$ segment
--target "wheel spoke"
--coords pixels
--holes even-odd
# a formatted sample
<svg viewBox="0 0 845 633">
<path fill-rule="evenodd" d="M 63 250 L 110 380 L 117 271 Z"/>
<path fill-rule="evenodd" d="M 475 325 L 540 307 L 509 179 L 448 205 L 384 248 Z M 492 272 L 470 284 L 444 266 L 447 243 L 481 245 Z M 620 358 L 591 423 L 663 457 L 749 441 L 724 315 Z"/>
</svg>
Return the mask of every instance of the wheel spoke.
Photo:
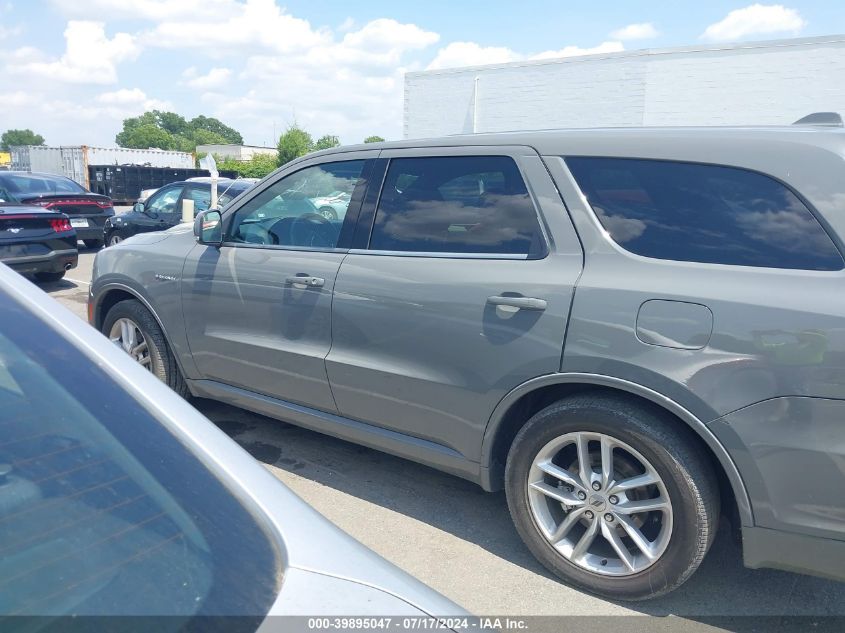
<svg viewBox="0 0 845 633">
<path fill-rule="evenodd" d="M 635 524 L 631 520 L 628 516 L 617 515 L 620 524 L 625 531 L 639 550 L 651 561 L 655 560 L 657 557 L 654 547 L 646 538 Z"/>
<path fill-rule="evenodd" d="M 132 347 L 129 343 L 130 332 L 130 328 L 129 324 L 125 319 L 120 322 L 120 340 L 122 348 L 128 353 Z"/>
<path fill-rule="evenodd" d="M 592 544 L 599 530 L 600 520 L 594 519 L 589 526 L 573 549 L 571 556 L 572 559 L 577 559 L 584 555 Z"/>
<path fill-rule="evenodd" d="M 613 452 L 614 444 L 609 436 L 603 435 L 600 442 L 601 448 L 601 466 L 602 488 L 606 490 L 613 480 L 614 465 L 613 464 Z"/>
<path fill-rule="evenodd" d="M 551 536 L 550 540 L 554 545 L 564 538 L 565 538 L 575 524 L 582 518 L 586 508 L 582 507 L 571 510 L 564 519 Z"/>
<path fill-rule="evenodd" d="M 653 511 L 666 511 L 669 507 L 669 502 L 661 496 L 657 498 L 631 501 L 613 507 L 615 512 L 628 515 Z"/>
<path fill-rule="evenodd" d="M 557 466 L 550 461 L 547 460 L 536 464 L 539 469 L 557 479 L 580 490 L 585 490 L 580 481 L 570 472 Z"/>
<path fill-rule="evenodd" d="M 585 490 L 590 490 L 593 472 L 590 460 L 588 444 L 588 440 L 583 433 L 577 433 L 575 441 L 579 466 L 579 475 L 582 481 L 582 485 Z"/>
<path fill-rule="evenodd" d="M 544 482 L 535 482 L 530 484 L 531 488 L 538 491 L 547 496 L 569 506 L 580 506 L 585 504 L 585 501 L 580 500 L 573 494 L 567 491 L 548 484 Z"/>
<path fill-rule="evenodd" d="M 627 568 L 631 571 L 635 569 L 633 557 L 622 541 L 614 526 L 608 523 L 603 521 L 601 527 L 604 538 L 608 541 Z"/>
<path fill-rule="evenodd" d="M 647 473 L 619 481 L 613 483 L 608 492 L 612 494 L 659 483 L 659 480 L 657 476 L 649 472 Z"/>
<path fill-rule="evenodd" d="M 142 339 L 137 346 L 132 349 L 130 353 L 131 355 L 136 356 L 146 351 L 147 349 L 147 345 L 146 341 Z"/>
<path fill-rule="evenodd" d="M 151 365 L 151 358 L 148 356 L 138 359 L 139 364 L 144 367 L 150 369 Z"/>
</svg>

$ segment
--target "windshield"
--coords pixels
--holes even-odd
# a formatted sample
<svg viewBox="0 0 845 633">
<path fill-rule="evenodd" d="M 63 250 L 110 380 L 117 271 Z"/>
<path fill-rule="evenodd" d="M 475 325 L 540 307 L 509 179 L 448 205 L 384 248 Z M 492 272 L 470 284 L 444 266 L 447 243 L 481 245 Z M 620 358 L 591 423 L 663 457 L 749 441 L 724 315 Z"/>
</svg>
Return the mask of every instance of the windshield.
<svg viewBox="0 0 845 633">
<path fill-rule="evenodd" d="M 88 193 L 82 186 L 70 179 L 58 176 L 54 177 L 32 174 L 8 174 L 0 174 L 0 187 L 19 198 L 68 193 Z"/>
<path fill-rule="evenodd" d="M 276 597 L 280 579 L 279 556 L 257 519 L 193 454 L 95 364 L 90 362 L 65 340 L 38 322 L 5 294 L 0 296 L 0 432 L 0 615 L 264 615 Z M 174 619 L 174 627 L 185 625 Z"/>
</svg>

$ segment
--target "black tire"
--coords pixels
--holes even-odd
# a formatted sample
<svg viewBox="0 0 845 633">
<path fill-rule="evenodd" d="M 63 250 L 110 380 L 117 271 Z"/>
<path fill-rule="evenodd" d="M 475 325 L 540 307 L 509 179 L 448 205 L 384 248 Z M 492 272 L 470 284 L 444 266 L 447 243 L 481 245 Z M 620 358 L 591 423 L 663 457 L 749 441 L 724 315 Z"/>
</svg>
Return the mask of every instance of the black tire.
<svg viewBox="0 0 845 633">
<path fill-rule="evenodd" d="M 113 246 L 119 243 L 125 239 L 122 234 L 118 231 L 112 231 L 107 235 L 106 240 L 106 246 Z"/>
<path fill-rule="evenodd" d="M 41 282 L 57 282 L 61 280 L 65 275 L 65 271 L 60 271 L 58 272 L 39 272 L 34 275 L 36 279 Z"/>
<path fill-rule="evenodd" d="M 97 249 L 102 247 L 105 241 L 98 239 L 85 239 L 83 241 L 86 247 L 90 249 Z"/>
<path fill-rule="evenodd" d="M 678 421 L 657 407 L 612 394 L 594 392 L 575 396 L 559 401 L 534 415 L 518 433 L 510 449 L 506 465 L 505 484 L 509 510 L 521 538 L 539 561 L 562 580 L 604 597 L 621 600 L 640 600 L 653 598 L 670 592 L 687 580 L 698 567 L 713 541 L 718 525 L 720 501 L 716 478 L 699 439 Z M 541 449 L 554 439 L 573 432 L 589 432 L 609 435 L 627 444 L 648 460 L 663 481 L 672 505 L 673 521 L 670 539 L 663 554 L 650 566 L 637 573 L 620 577 L 596 573 L 569 560 L 556 550 L 540 531 L 530 508 L 527 485 L 530 467 Z"/>
<path fill-rule="evenodd" d="M 152 367 L 151 372 L 183 398 L 189 398 L 190 392 L 167 342 L 159 325 L 148 309 L 136 299 L 119 301 L 108 311 L 103 322 L 102 333 L 108 337 L 115 322 L 121 318 L 127 318 L 136 323 L 144 337 L 150 344 L 149 351 L 152 358 Z"/>
</svg>

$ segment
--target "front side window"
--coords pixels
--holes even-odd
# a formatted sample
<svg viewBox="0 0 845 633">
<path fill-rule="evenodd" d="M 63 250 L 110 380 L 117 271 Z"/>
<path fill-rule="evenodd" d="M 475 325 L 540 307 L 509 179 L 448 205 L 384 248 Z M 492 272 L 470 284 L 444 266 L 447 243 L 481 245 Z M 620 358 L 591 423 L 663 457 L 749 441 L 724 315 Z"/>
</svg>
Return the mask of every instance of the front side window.
<svg viewBox="0 0 845 633">
<path fill-rule="evenodd" d="M 365 160 L 354 160 L 322 164 L 305 168 L 276 181 L 236 210 L 229 228 L 227 241 L 253 244 L 316 248 L 336 248 L 353 192 L 360 179 Z"/>
<path fill-rule="evenodd" d="M 94 362 L 7 296 L 0 294 L 0 309 L 6 318 L 0 320 L 0 615 L 263 615 L 277 597 L 281 569 L 278 551 L 259 518 L 190 449 Z"/>
<path fill-rule="evenodd" d="M 759 173 L 733 167 L 655 160 L 616 158 L 569 157 L 566 163 L 601 223 L 616 243 L 637 255 L 668 260 L 805 270 L 842 270 L 842 257 L 828 235 L 810 211 L 792 191 L 772 178 Z"/>
<path fill-rule="evenodd" d="M 542 236 L 536 212 L 518 168 L 511 158 L 500 156 L 461 156 L 451 157 L 398 158 L 390 162 L 376 213 L 370 244 L 371 250 L 448 253 L 475 253 L 527 255 L 542 252 Z"/>
<path fill-rule="evenodd" d="M 177 213 L 176 206 L 182 191 L 182 186 L 175 186 L 163 190 L 153 195 L 146 205 L 146 210 L 157 215 L 168 215 Z"/>
</svg>

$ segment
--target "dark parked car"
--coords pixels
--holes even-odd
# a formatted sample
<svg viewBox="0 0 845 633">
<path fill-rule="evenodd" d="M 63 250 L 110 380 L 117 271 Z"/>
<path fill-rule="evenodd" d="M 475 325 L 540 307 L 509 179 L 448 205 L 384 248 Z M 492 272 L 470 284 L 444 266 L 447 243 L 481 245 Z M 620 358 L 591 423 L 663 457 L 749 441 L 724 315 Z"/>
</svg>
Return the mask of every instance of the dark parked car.
<svg viewBox="0 0 845 633">
<path fill-rule="evenodd" d="M 202 212 L 191 230 L 176 228 L 158 240 L 141 241 L 98 252 L 92 277 L 92 320 L 98 329 L 120 341 L 115 322 L 129 318 L 157 347 L 149 369 L 179 392 L 218 400 L 429 464 L 494 490 L 504 488 L 515 525 L 526 545 L 545 566 L 570 583 L 612 598 L 644 599 L 672 591 L 693 574 L 712 544 L 721 515 L 741 529 L 745 565 L 807 572 L 845 580 L 845 140 L 842 128 L 797 126 L 784 128 L 615 129 L 486 134 L 336 148 L 290 162 L 223 210 Z M 330 220 L 302 201 L 351 190 L 348 206 Z"/>
<path fill-rule="evenodd" d="M 13 171 L 0 172 L 0 189 L 5 190 L 23 204 L 37 205 L 49 210 L 66 214 L 80 239 L 90 248 L 97 248 L 103 244 L 102 230 L 107 219 L 115 214 L 110 197 L 92 193 L 74 181 L 66 177 L 49 174 Z"/>
<path fill-rule="evenodd" d="M 16 205 L 5 202 L 10 196 L 0 190 L 0 261 L 20 273 L 34 276 L 41 281 L 57 281 L 63 277 L 66 271 L 76 266 L 78 258 L 77 234 L 71 224 L 67 215 L 48 209 L 29 205 Z"/>
<path fill-rule="evenodd" d="M 268 615 L 425 616 L 467 616 L 460 608 L 352 539 L 311 508 L 209 421 L 100 335 L 27 281 L 0 265 L 0 460 L 0 619 L 2 631 L 254 631 Z M 86 620 L 84 616 L 180 616 L 147 621 L 130 619 Z M 61 619 L 5 618 L 9 616 L 67 616 Z M 229 618 L 212 626 L 206 616 Z M 141 338 L 131 351 L 143 356 Z"/>
<path fill-rule="evenodd" d="M 195 213 L 208 209 L 211 202 L 211 182 L 190 180 L 168 184 L 157 190 L 142 202 L 136 203 L 132 211 L 113 217 L 106 222 L 103 231 L 103 238 L 107 246 L 114 245 L 133 235 L 140 233 L 165 230 L 179 223 L 182 217 L 182 200 L 193 200 Z M 251 181 L 220 179 L 218 183 L 218 206 L 223 207 L 236 197 L 254 185 Z"/>
</svg>

